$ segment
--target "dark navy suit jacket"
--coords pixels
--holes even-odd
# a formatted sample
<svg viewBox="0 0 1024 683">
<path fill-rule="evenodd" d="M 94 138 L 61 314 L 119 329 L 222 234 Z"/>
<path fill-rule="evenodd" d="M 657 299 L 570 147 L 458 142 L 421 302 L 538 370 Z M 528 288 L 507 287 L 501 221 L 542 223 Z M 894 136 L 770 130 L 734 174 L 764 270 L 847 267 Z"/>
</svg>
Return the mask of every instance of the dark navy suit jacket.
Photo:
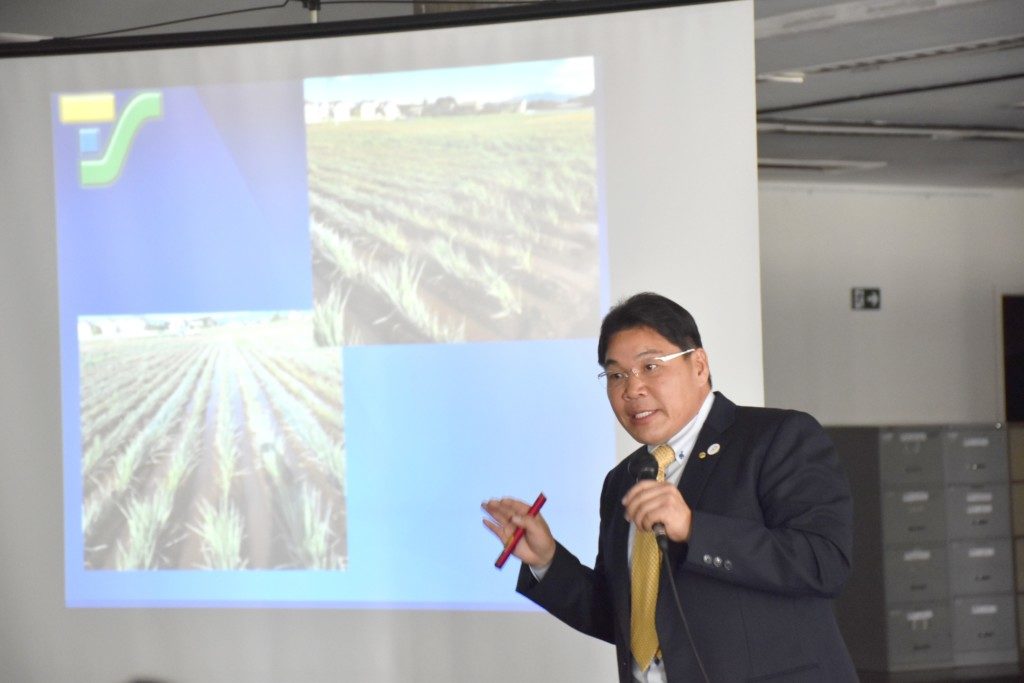
<svg viewBox="0 0 1024 683">
<path fill-rule="evenodd" d="M 656 609 L 656 627 L 669 683 L 702 681 L 693 650 L 697 652 L 712 683 L 739 681 L 857 681 L 857 677 L 830 607 L 850 574 L 852 545 L 852 506 L 849 488 L 832 443 L 812 416 L 796 411 L 738 407 L 718 392 L 681 477 L 679 488 L 693 515 L 689 543 L 670 543 L 669 558 L 693 642 L 688 637 L 666 580 L 662 577 Z M 632 662 L 629 644 L 630 578 L 627 563 L 628 524 L 620 500 L 635 482 L 629 465 L 647 449 L 642 446 L 608 473 L 601 493 L 599 549 L 593 570 L 560 545 L 543 580 L 538 582 L 525 564 L 521 569 L 517 590 L 578 631 L 616 644 L 620 682 L 632 682 Z"/>
</svg>

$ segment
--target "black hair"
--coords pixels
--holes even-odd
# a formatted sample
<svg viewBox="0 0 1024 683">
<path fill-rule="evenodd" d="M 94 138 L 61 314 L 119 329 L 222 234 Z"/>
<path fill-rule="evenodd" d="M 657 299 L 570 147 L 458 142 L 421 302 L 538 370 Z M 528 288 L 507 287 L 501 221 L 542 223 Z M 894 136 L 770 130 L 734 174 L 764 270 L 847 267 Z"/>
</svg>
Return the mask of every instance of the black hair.
<svg viewBox="0 0 1024 683">
<path fill-rule="evenodd" d="M 702 347 L 700 334 L 693 316 L 683 307 L 664 296 L 649 292 L 641 292 L 621 301 L 612 307 L 602 322 L 598 343 L 598 363 L 603 367 L 606 361 L 606 353 L 611 337 L 624 330 L 645 327 L 652 329 L 681 350 Z"/>
</svg>

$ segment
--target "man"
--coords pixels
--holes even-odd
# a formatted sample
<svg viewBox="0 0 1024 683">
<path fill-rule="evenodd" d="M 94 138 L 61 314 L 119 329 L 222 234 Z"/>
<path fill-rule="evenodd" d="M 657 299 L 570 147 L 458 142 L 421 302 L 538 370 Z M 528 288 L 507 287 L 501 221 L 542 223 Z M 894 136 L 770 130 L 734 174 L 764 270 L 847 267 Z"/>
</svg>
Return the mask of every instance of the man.
<svg viewBox="0 0 1024 683">
<path fill-rule="evenodd" d="M 709 362 L 693 317 L 679 305 L 657 294 L 641 293 L 615 306 L 603 320 L 597 348 L 612 411 L 628 433 L 643 445 L 608 473 L 601 493 L 599 551 L 592 570 L 556 541 L 542 516 L 528 517 L 525 502 L 507 498 L 485 502 L 485 524 L 504 544 L 519 526 L 526 532 L 514 553 L 522 562 L 517 590 L 575 629 L 616 645 L 620 682 L 857 681 L 857 677 L 830 607 L 849 575 L 852 539 L 852 509 L 849 489 L 832 445 L 815 419 L 801 412 L 737 406 L 712 388 Z M 641 593 L 652 590 L 637 578 L 652 551 L 641 547 L 655 527 L 663 527 L 669 563 L 679 597 L 678 606 L 662 567 L 646 613 Z M 664 481 L 637 478 L 643 464 L 653 452 L 662 460 Z M 645 645 L 645 632 L 656 640 Z"/>
</svg>

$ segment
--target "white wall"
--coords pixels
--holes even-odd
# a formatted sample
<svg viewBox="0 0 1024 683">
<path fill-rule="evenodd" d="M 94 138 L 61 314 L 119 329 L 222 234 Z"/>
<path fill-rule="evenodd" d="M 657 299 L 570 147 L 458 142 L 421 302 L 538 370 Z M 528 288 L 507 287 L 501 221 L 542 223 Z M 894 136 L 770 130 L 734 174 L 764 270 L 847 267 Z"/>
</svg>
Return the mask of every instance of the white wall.
<svg viewBox="0 0 1024 683">
<path fill-rule="evenodd" d="M 1024 293 L 1024 191 L 780 184 L 760 184 L 760 214 L 765 383 L 766 404 L 805 409 L 826 424 L 993 422 L 1003 417 L 999 304 L 1001 294 Z M 881 287 L 881 311 L 851 311 L 851 287 Z"/>
</svg>

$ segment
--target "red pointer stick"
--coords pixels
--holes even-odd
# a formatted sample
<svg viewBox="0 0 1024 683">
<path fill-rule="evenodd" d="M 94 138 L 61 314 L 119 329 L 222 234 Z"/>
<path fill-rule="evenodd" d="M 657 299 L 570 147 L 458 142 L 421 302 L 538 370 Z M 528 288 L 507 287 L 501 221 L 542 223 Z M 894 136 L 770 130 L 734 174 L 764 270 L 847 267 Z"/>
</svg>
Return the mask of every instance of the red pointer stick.
<svg viewBox="0 0 1024 683">
<path fill-rule="evenodd" d="M 495 562 L 495 567 L 501 569 L 524 535 L 526 530 L 522 527 L 517 527 L 513 535 L 506 544 L 502 552 Z M 542 491 L 538 496 L 526 514 L 531 517 L 536 517 L 542 507 L 547 500 Z"/>
</svg>

